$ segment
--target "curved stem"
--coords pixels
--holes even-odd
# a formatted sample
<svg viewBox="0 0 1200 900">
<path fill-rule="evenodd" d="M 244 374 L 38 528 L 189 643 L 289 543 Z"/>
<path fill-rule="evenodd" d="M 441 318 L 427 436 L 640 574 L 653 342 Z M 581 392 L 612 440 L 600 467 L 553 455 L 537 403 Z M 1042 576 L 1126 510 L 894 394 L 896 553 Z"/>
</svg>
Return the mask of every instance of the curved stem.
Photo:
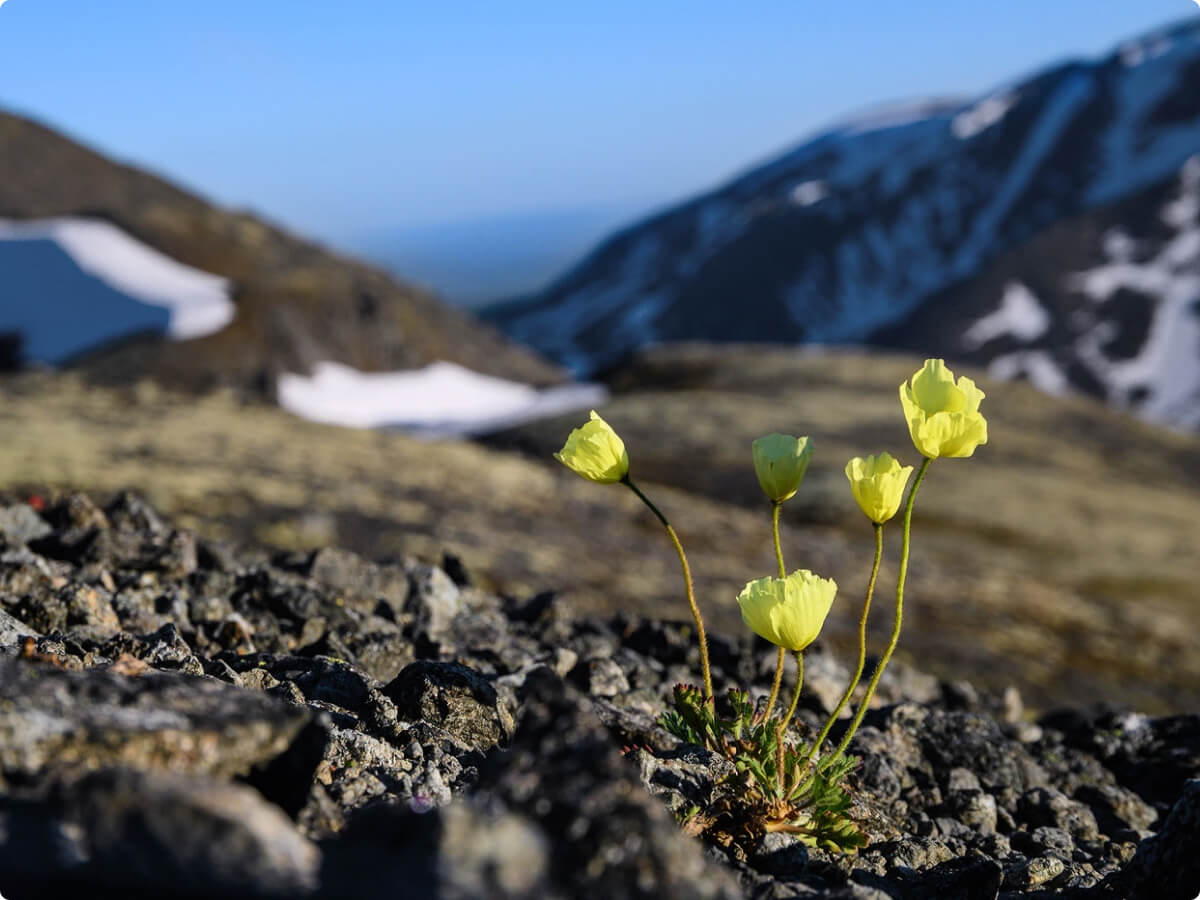
<svg viewBox="0 0 1200 900">
<path fill-rule="evenodd" d="M 798 671 L 795 692 L 790 706 L 786 715 L 781 724 L 781 732 L 786 732 L 787 727 L 797 707 L 803 683 L 804 668 L 802 651 L 795 651 L 795 657 Z"/>
<path fill-rule="evenodd" d="M 782 502 L 777 501 L 773 501 L 772 506 L 772 527 L 774 546 L 780 578 L 786 578 L 786 570 L 781 548 L 780 533 L 779 525 Z"/>
<path fill-rule="evenodd" d="M 903 594 L 909 558 L 911 517 L 915 498 L 932 459 L 925 456 L 907 498 L 904 514 L 902 548 L 898 574 L 894 622 L 892 634 L 884 653 L 879 661 L 852 723 L 834 753 L 829 759 L 830 763 L 841 757 L 861 723 L 883 672 L 898 642 L 902 625 L 903 611 Z"/>
<path fill-rule="evenodd" d="M 785 658 L 785 650 L 781 646 L 778 650 L 775 673 L 772 687 L 763 716 L 763 721 L 768 720 L 778 697 L 782 681 Z M 778 501 L 772 501 L 772 529 L 774 546 L 780 578 L 786 578 L 786 571 L 781 548 L 779 522 L 782 503 Z"/>
<path fill-rule="evenodd" d="M 762 718 L 763 721 L 767 721 L 770 717 L 771 713 L 776 702 L 781 688 L 785 656 L 785 651 L 781 646 L 778 650 L 775 672 L 771 691 Z"/>
<path fill-rule="evenodd" d="M 695 599 L 693 584 L 690 568 L 684 550 L 676 532 L 662 513 L 627 475 L 621 482 L 631 489 L 656 516 L 664 526 L 680 560 L 685 584 L 686 596 L 697 630 L 706 700 L 710 700 L 714 695 L 712 682 L 706 633 L 701 613 Z"/>
<path fill-rule="evenodd" d="M 875 534 L 875 554 L 859 624 L 859 652 L 856 670 L 846 689 L 834 710 L 826 722 L 801 767 L 806 770 L 818 752 L 829 732 L 850 699 L 860 680 L 865 667 L 866 651 L 866 632 L 869 612 L 883 552 L 883 525 L 876 522 L 874 526 Z"/>
</svg>

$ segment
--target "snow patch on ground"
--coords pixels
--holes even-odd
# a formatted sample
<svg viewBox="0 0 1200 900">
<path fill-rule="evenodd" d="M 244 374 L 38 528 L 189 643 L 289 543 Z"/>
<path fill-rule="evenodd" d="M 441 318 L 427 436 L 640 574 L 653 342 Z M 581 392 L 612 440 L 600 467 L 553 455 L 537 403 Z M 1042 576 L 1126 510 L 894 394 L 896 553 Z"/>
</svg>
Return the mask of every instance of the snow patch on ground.
<svg viewBox="0 0 1200 900">
<path fill-rule="evenodd" d="M 1104 254 L 1111 260 L 1128 261 L 1133 258 L 1137 250 L 1137 242 L 1126 232 L 1120 228 L 1113 228 L 1103 234 L 1102 243 Z"/>
<path fill-rule="evenodd" d="M 996 357 L 989 363 L 988 371 L 991 376 L 999 380 L 1011 380 L 1024 377 L 1034 386 L 1047 394 L 1062 395 L 1070 392 L 1071 388 L 1069 380 L 1047 351 L 1039 350 L 1023 350 Z"/>
<path fill-rule="evenodd" d="M 1157 255 L 1141 264 L 1122 258 L 1072 276 L 1072 285 L 1099 306 L 1123 288 L 1155 299 L 1156 306 L 1149 333 L 1140 353 L 1129 360 L 1111 361 L 1104 356 L 1102 347 L 1113 335 L 1103 322 L 1082 338 L 1077 351 L 1119 405 L 1137 409 L 1145 419 L 1190 429 L 1200 426 L 1200 318 L 1196 313 L 1200 298 L 1200 156 L 1194 156 L 1182 167 L 1180 196 L 1164 208 L 1161 219 L 1178 233 L 1163 245 Z"/>
<path fill-rule="evenodd" d="M 942 98 L 926 98 L 915 100 L 906 100 L 884 104 L 868 109 L 862 113 L 838 125 L 835 130 L 848 135 L 856 135 L 904 126 L 919 121 L 937 117 L 945 114 L 953 102 Z"/>
<path fill-rule="evenodd" d="M 1000 121 L 1017 102 L 1019 96 L 1014 92 L 990 96 L 955 116 L 951 123 L 952 134 L 958 139 L 963 140 L 973 137 Z"/>
<path fill-rule="evenodd" d="M 84 271 L 126 296 L 149 305 L 167 308 L 170 314 L 167 330 L 168 337 L 179 340 L 200 337 L 220 330 L 234 318 L 235 308 L 230 298 L 230 282 L 226 279 L 183 264 L 139 241 L 111 223 L 78 218 L 54 218 L 28 221 L 0 220 L 0 241 L 50 240 L 57 244 Z"/>
<path fill-rule="evenodd" d="M 1042 336 L 1050 325 L 1050 315 L 1030 290 L 1019 282 L 1011 282 L 1006 285 L 1000 305 L 995 311 L 977 320 L 963 334 L 964 345 L 974 350 L 999 336 L 1010 335 L 1025 343 L 1031 342 Z"/>
<path fill-rule="evenodd" d="M 329 424 L 361 428 L 393 427 L 411 431 L 423 437 L 438 438 L 484 433 L 550 415 L 602 405 L 608 396 L 605 387 L 591 384 L 572 384 L 539 390 L 528 385 L 484 375 L 449 362 L 436 362 L 418 370 L 383 373 L 365 373 L 331 360 L 317 363 L 311 376 L 283 373 L 276 382 L 279 405 L 302 418 Z"/>
<path fill-rule="evenodd" d="M 829 190 L 826 182 L 819 180 L 809 180 L 796 185 L 791 192 L 791 200 L 794 204 L 807 207 L 817 203 L 829 195 Z"/>
<path fill-rule="evenodd" d="M 1173 43 L 1169 37 L 1160 36 L 1152 40 L 1127 44 L 1121 47 L 1119 53 L 1122 64 L 1128 68 L 1133 68 L 1167 53 L 1172 49 Z"/>
</svg>

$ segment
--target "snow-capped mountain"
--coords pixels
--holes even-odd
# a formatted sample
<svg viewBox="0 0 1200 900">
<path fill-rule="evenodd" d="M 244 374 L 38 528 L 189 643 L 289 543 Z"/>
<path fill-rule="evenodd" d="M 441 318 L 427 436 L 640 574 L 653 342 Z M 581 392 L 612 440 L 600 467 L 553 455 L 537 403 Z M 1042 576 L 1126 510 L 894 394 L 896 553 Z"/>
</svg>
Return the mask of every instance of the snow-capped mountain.
<svg viewBox="0 0 1200 900">
<path fill-rule="evenodd" d="M 928 298 L 903 322 L 872 335 L 872 343 L 936 353 L 985 365 L 998 378 L 1024 378 L 1048 392 L 1083 391 L 1103 398 L 1113 407 L 1130 410 L 1149 420 L 1190 430 L 1200 430 L 1200 151 L 1185 163 L 1178 176 L 1115 204 L 1063 221 L 995 260 L 972 279 Z"/>
<path fill-rule="evenodd" d="M 604 370 L 645 344 L 684 339 L 841 343 L 906 343 L 925 352 L 995 361 L 994 372 L 1107 395 L 1156 419 L 1194 425 L 1182 398 L 1153 389 L 1151 372 L 1200 369 L 1200 348 L 1193 333 L 1197 235 L 1191 214 L 1193 157 L 1200 152 L 1200 24 L 1194 21 L 1150 34 L 1097 61 L 1066 63 L 966 102 L 941 101 L 886 110 L 839 125 L 723 186 L 614 235 L 542 294 L 494 307 L 489 314 L 507 333 L 582 374 Z M 1027 279 L 974 288 L 993 263 L 1023 247 L 1044 249 L 1035 261 L 1039 282 L 1088 300 L 1065 318 L 1044 306 Z M 1081 249 L 1069 266 L 1036 238 L 1058 224 L 1096 230 L 1093 253 Z M 1139 315 L 1153 320 L 1136 352 L 1124 346 L 1138 328 L 1121 317 L 1130 290 L 1144 298 Z M 921 312 L 934 301 L 962 327 L 951 333 Z"/>
</svg>

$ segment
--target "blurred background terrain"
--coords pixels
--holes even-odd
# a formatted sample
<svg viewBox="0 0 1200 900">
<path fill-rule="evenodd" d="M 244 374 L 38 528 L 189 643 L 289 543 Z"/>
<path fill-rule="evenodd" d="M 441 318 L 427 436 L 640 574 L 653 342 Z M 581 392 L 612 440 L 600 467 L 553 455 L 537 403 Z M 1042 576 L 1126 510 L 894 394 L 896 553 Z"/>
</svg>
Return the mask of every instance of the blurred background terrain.
<svg viewBox="0 0 1200 900">
<path fill-rule="evenodd" d="M 0 14 L 0 486 L 15 503 L 49 491 L 133 489 L 207 536 L 295 551 L 339 543 L 371 558 L 457 555 L 477 580 L 513 595 L 553 590 L 578 609 L 686 617 L 673 554 L 651 517 L 624 491 L 585 484 L 549 457 L 595 405 L 627 440 L 637 477 L 672 517 L 692 555 L 701 601 L 721 631 L 741 628 L 732 598 L 744 581 L 773 570 L 768 511 L 750 469 L 750 440 L 772 430 L 812 435 L 817 451 L 805 486 L 784 511 L 787 562 L 836 577 L 843 590 L 824 639 L 850 647 L 871 539 L 844 483 L 845 460 L 885 449 L 913 463 L 895 389 L 928 356 L 941 356 L 984 386 L 992 439 L 971 460 L 938 462 L 918 505 L 903 652 L 941 676 L 1021 689 L 1032 706 L 1118 702 L 1151 711 L 1195 710 L 1200 702 L 1197 573 L 1200 492 L 1200 20 L 1190 3 L 1153 2 L 1115 13 L 1073 3 L 1048 11 L 1023 2 L 993 13 L 932 3 L 927 11 L 839 11 L 766 4 L 733 17 L 714 8 L 646 12 L 619 4 L 568 19 L 539 8 L 506 21 L 453 5 L 440 13 L 366 1 L 341 10 L 274 2 L 179 11 L 139 0 L 115 10 L 11 0 Z M 878 645 L 890 626 L 884 601 L 872 627 Z M 887 598 L 897 547 L 890 543 L 881 596 Z"/>
</svg>

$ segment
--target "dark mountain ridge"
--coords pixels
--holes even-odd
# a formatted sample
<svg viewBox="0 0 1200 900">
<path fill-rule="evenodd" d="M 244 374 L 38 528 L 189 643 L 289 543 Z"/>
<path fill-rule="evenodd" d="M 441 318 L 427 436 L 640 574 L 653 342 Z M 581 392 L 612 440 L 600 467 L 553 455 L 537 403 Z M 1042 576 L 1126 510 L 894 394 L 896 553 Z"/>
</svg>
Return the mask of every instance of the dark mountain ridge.
<svg viewBox="0 0 1200 900">
<path fill-rule="evenodd" d="M 1056 225 L 1123 203 L 1127 215 L 1157 215 L 1164 192 L 1178 185 L 1188 159 L 1200 151 L 1200 26 L 1192 20 L 1126 44 L 1102 60 L 1062 64 L 963 104 L 940 103 L 842 124 L 718 188 L 614 235 L 548 289 L 531 298 L 496 306 L 485 314 L 511 335 L 583 375 L 605 370 L 645 345 L 678 340 L 862 343 L 912 317 L 934 296 L 970 284 L 989 264 Z M 995 311 L 1001 298 L 991 293 L 958 312 L 967 321 Z M 963 356 L 955 340 L 930 340 L 921 344 L 923 353 Z M 1074 378 L 1069 370 L 1064 378 L 1076 389 L 1100 393 L 1096 378 Z M 1055 260 L 1044 258 L 1039 265 L 1052 272 Z"/>
</svg>

